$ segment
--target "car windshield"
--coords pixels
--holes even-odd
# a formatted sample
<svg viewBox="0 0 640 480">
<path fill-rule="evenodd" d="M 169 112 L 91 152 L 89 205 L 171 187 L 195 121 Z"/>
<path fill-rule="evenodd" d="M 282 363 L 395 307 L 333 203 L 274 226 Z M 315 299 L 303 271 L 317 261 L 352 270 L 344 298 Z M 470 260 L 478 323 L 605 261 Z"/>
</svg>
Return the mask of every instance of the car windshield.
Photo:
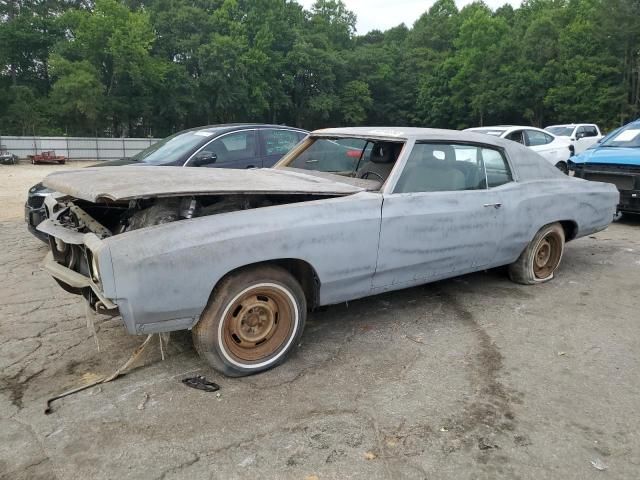
<svg viewBox="0 0 640 480">
<path fill-rule="evenodd" d="M 470 131 L 476 133 L 481 133 L 490 135 L 498 137 L 499 137 L 507 130 L 501 129 L 472 129 L 468 131 Z"/>
<path fill-rule="evenodd" d="M 570 137 L 572 134 L 575 127 L 571 126 L 553 126 L 545 128 L 545 130 L 553 134 L 553 135 L 560 136 Z"/>
<path fill-rule="evenodd" d="M 346 175 L 352 175 L 358 168 L 359 162 L 368 143 L 367 140 L 350 138 L 334 139 L 319 138 L 314 140 L 304 151 L 290 161 L 285 163 L 281 166 L 332 173 L 340 173 Z"/>
<path fill-rule="evenodd" d="M 215 130 L 198 130 L 194 131 L 179 132 L 162 140 L 133 156 L 133 160 L 143 163 L 155 165 L 160 165 L 174 162 L 174 161 L 193 150 L 194 150 L 208 138 L 210 138 L 215 134 Z"/>
<path fill-rule="evenodd" d="M 627 147 L 636 148 L 640 147 L 640 124 L 635 123 L 621 129 L 603 140 L 600 145 L 608 147 Z"/>
<path fill-rule="evenodd" d="M 293 150 L 283 158 L 276 168 L 293 168 L 326 173 L 367 180 L 382 185 L 390 174 L 404 146 L 404 142 L 399 140 L 378 140 L 363 138 L 318 138 L 310 137 L 297 148 Z"/>
</svg>

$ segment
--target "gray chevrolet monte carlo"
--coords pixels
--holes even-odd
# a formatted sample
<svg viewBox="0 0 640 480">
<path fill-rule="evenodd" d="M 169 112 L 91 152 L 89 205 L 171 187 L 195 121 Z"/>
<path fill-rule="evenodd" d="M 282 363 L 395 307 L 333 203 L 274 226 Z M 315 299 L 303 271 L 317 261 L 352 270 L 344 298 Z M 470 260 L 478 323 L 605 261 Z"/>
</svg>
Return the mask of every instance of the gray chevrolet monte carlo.
<svg viewBox="0 0 640 480">
<path fill-rule="evenodd" d="M 46 201 L 49 217 L 37 229 L 52 236 L 44 266 L 67 291 L 83 295 L 96 312 L 120 316 L 132 335 L 192 328 L 195 347 L 207 364 L 229 376 L 240 376 L 259 372 L 281 363 L 298 342 L 309 309 L 508 264 L 511 280 L 529 285 L 550 280 L 561 262 L 565 242 L 605 229 L 613 219 L 619 195 L 614 185 L 567 177 L 534 152 L 517 143 L 480 134 L 435 129 L 362 127 L 316 130 L 271 169 L 242 170 L 124 167 L 102 168 L 52 173 L 44 184 L 58 193 Z"/>
</svg>

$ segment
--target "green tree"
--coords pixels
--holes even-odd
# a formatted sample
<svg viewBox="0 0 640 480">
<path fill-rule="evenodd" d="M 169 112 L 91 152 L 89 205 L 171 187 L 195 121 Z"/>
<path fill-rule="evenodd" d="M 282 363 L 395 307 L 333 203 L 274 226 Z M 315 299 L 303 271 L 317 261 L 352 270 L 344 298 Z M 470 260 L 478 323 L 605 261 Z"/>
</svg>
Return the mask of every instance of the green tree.
<svg viewBox="0 0 640 480">
<path fill-rule="evenodd" d="M 9 88 L 9 102 L 5 117 L 3 122 L 10 133 L 21 135 L 35 135 L 38 127 L 44 123 L 44 118 L 41 111 L 41 104 L 32 89 L 28 87 L 19 85 L 14 85 Z"/>
<path fill-rule="evenodd" d="M 86 60 L 73 62 L 55 56 L 52 60 L 52 75 L 57 78 L 54 84 L 49 99 L 49 107 L 51 111 L 51 115 L 59 121 L 65 127 L 65 131 L 82 132 L 91 135 L 95 135 L 99 115 L 104 103 L 104 87 L 100 81 L 98 73 L 94 66 Z"/>
<path fill-rule="evenodd" d="M 499 71 L 501 64 L 501 43 L 508 32 L 508 27 L 504 19 L 497 17 L 493 17 L 491 11 L 483 5 L 472 4 L 461 12 L 464 16 L 466 10 L 467 14 L 460 27 L 459 34 L 455 42 L 457 50 L 452 60 L 457 67 L 457 71 L 451 80 L 452 94 L 453 103 L 460 108 L 466 106 L 470 114 L 467 121 L 469 125 L 477 124 L 484 125 L 487 119 L 499 117 L 502 110 L 502 103 L 503 99 L 498 88 L 500 81 Z"/>
<path fill-rule="evenodd" d="M 640 0 L 525 0 L 517 9 L 507 4 L 493 11 L 479 0 L 458 10 L 455 0 L 437 0 L 410 28 L 402 24 L 387 30 L 355 35 L 356 16 L 339 0 L 317 0 L 307 11 L 294 0 L 14 0 L 0 3 L 0 133 L 38 133 L 66 131 L 70 134 L 145 135 L 163 136 L 180 129 L 215 122 L 244 121 L 286 123 L 310 129 L 342 124 L 403 125 L 456 128 L 491 123 L 527 123 L 541 126 L 562 121 L 597 121 L 607 129 L 640 116 Z"/>
<path fill-rule="evenodd" d="M 373 104 L 368 84 L 359 80 L 355 80 L 346 84 L 340 94 L 340 113 L 346 124 L 357 125 L 365 121 L 367 117 L 367 111 Z"/>
</svg>

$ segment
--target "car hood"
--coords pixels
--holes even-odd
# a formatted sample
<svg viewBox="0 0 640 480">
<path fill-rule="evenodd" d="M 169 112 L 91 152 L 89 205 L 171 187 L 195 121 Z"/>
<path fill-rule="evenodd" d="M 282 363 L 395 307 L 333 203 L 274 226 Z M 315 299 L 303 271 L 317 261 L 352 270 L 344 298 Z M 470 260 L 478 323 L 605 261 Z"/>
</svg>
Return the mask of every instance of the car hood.
<svg viewBox="0 0 640 480">
<path fill-rule="evenodd" d="M 347 195 L 366 190 L 375 185 L 380 186 L 377 182 L 293 169 L 253 169 L 243 170 L 211 168 L 157 167 L 132 166 L 101 168 L 85 168 L 78 170 L 53 172 L 42 181 L 46 187 L 58 192 L 91 202 L 103 200 L 119 201 L 140 198 L 167 197 L 191 195 L 235 194 L 315 194 L 331 196 Z"/>
<path fill-rule="evenodd" d="M 580 164 L 588 163 L 592 164 L 629 165 L 634 166 L 640 166 L 640 148 L 626 148 L 601 146 L 587 150 L 572 159 L 573 163 Z"/>
<path fill-rule="evenodd" d="M 140 163 L 131 157 L 124 157 L 126 158 L 114 159 L 115 160 L 102 161 L 92 166 L 94 167 L 121 166 L 135 164 Z"/>
</svg>

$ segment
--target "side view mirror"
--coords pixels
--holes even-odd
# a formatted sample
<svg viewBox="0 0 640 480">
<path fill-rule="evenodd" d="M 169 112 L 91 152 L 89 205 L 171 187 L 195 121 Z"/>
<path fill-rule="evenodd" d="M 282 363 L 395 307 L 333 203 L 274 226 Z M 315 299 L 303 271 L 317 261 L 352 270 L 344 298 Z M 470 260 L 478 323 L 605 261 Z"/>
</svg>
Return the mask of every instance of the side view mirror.
<svg viewBox="0 0 640 480">
<path fill-rule="evenodd" d="M 215 163 L 217 160 L 217 156 L 215 153 L 207 151 L 201 151 L 194 156 L 193 163 L 194 166 L 202 166 Z"/>
<path fill-rule="evenodd" d="M 576 134 L 576 139 L 578 139 L 578 140 L 586 137 L 586 133 L 585 132 L 581 132 Z"/>
</svg>

